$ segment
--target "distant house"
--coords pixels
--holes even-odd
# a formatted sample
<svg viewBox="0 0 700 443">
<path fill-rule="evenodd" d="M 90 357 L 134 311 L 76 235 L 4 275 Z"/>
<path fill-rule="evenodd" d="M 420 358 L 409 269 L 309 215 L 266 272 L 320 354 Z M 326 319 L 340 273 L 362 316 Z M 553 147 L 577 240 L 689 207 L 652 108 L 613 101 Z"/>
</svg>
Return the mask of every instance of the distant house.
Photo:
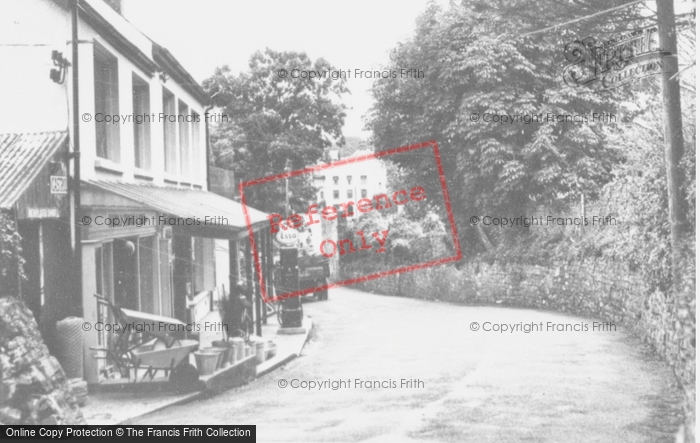
<svg viewBox="0 0 700 443">
<path fill-rule="evenodd" d="M 347 159 L 346 163 L 318 171 L 313 177 L 313 183 L 317 189 L 317 202 L 323 203 L 322 207 L 326 205 L 338 206 L 353 201 L 353 205 L 348 207 L 348 219 L 354 219 L 360 215 L 354 208 L 359 200 L 365 198 L 372 199 L 375 195 L 384 194 L 387 188 L 387 177 L 386 166 L 382 160 L 375 158 L 353 161 L 370 155 L 374 152 L 367 148 L 356 150 L 347 157 L 341 157 L 341 150 L 334 147 L 328 151 L 328 161 L 333 162 Z M 317 254 L 320 250 L 320 245 L 324 238 L 322 234 L 320 224 L 311 225 L 311 249 Z"/>
<path fill-rule="evenodd" d="M 119 14 L 119 1 L 80 0 L 78 24 L 81 200 L 80 219 L 76 219 L 70 190 L 65 187 L 73 163 L 68 152 L 75 150 L 72 117 L 71 3 L 64 0 L 31 0 L 3 3 L 0 10 L 5 25 L 0 26 L 0 55 L 4 61 L 0 94 L 5 104 L 0 113 L 0 169 L 14 155 L 17 174 L 0 178 L 0 208 L 13 211 L 18 218 L 28 262 L 29 279 L 23 287 L 23 294 L 46 330 L 66 315 L 79 315 L 92 324 L 110 321 L 109 312 L 99 307 L 93 294 L 98 294 L 123 307 L 189 322 L 197 320 L 211 308 L 211 293 L 221 280 L 244 281 L 259 295 L 260 289 L 253 271 L 245 217 L 241 204 L 208 191 L 206 123 L 207 94 L 169 51 L 149 39 Z M 92 383 L 99 383 L 109 362 L 93 358 L 100 355 L 90 347 L 109 345 L 109 333 L 92 330 L 85 335 L 85 378 Z M 215 239 L 229 240 L 231 262 L 223 267 L 229 273 L 216 276 Z M 73 239 L 78 229 L 81 237 L 82 268 L 74 268 Z M 265 214 L 250 208 L 249 217 L 256 229 L 266 221 Z M 272 240 L 262 232 L 257 233 L 262 256 Z M 80 294 L 75 293 L 77 279 L 83 288 Z"/>
</svg>

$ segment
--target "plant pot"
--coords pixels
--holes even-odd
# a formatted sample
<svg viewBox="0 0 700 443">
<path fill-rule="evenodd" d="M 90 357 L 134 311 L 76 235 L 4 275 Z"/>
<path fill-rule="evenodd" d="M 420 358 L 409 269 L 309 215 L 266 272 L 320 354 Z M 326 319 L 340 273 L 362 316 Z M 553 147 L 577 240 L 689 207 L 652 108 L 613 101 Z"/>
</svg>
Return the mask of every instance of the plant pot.
<svg viewBox="0 0 700 443">
<path fill-rule="evenodd" d="M 214 347 L 207 347 L 203 348 L 200 348 L 201 351 L 212 353 L 216 353 L 218 357 L 215 370 L 217 370 L 223 367 L 224 359 L 224 353 L 226 350 L 226 348 Z"/>
<path fill-rule="evenodd" d="M 233 342 L 222 340 L 217 340 L 212 342 L 212 346 L 215 347 L 224 349 L 221 366 L 222 367 L 228 366 L 229 364 L 233 364 L 234 359 L 236 350 L 234 347 L 235 346 Z"/>
<path fill-rule="evenodd" d="M 201 351 L 194 352 L 197 368 L 201 376 L 207 376 L 212 374 L 215 372 L 220 353 L 207 352 Z"/>
<path fill-rule="evenodd" d="M 265 346 L 265 342 L 260 341 L 255 343 L 255 349 L 256 363 L 259 364 L 264 362 L 266 358 Z"/>
<path fill-rule="evenodd" d="M 266 355 L 266 359 L 270 359 L 276 355 L 277 351 L 277 345 L 273 342 L 268 342 Z"/>
<path fill-rule="evenodd" d="M 234 352 L 232 363 L 242 360 L 246 357 L 245 348 L 245 343 L 244 339 L 240 337 L 235 338 L 231 339 L 235 349 L 235 354 Z"/>
</svg>

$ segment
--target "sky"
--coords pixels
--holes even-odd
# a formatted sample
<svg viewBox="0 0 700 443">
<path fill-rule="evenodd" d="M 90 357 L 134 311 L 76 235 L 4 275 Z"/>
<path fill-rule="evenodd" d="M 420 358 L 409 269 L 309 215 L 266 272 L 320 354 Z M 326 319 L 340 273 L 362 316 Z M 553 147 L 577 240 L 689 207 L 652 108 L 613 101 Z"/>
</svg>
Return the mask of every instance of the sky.
<svg viewBox="0 0 700 443">
<path fill-rule="evenodd" d="M 338 69 L 378 70 L 389 62 L 389 52 L 399 42 L 409 39 L 414 33 L 416 17 L 427 7 L 427 0 L 355 0 L 349 3 L 325 0 L 259 0 L 255 1 L 205 0 L 123 0 L 124 16 L 150 38 L 167 48 L 193 76 L 199 82 L 213 74 L 215 67 L 228 64 L 235 73 L 247 70 L 249 58 L 254 52 L 268 47 L 273 50 L 305 52 L 313 60 L 323 57 Z M 369 90 L 372 79 L 351 79 L 346 83 L 352 94 L 342 97 L 348 108 L 343 135 L 367 138 L 371 134 L 364 130 L 363 116 L 371 108 L 372 100 Z"/>
</svg>

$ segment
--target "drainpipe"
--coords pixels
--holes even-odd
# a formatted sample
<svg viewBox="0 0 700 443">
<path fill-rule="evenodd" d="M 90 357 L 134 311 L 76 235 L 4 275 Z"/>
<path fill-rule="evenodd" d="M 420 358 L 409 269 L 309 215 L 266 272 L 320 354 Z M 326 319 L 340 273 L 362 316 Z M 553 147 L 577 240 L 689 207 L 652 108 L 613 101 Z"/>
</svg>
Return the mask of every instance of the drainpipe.
<svg viewBox="0 0 700 443">
<path fill-rule="evenodd" d="M 70 158 L 72 158 L 74 167 L 72 185 L 72 190 L 74 205 L 74 219 L 72 225 L 74 232 L 74 263 L 76 287 L 75 288 L 77 292 L 76 298 L 80 307 L 78 314 L 82 313 L 82 252 L 81 231 L 78 224 L 80 219 L 81 207 L 81 196 L 80 189 L 81 177 L 80 154 L 79 83 L 78 31 L 78 13 L 80 0 L 73 0 L 71 7 L 72 45 L 72 102 L 73 150 L 70 154 Z"/>
<path fill-rule="evenodd" d="M 205 132 L 206 140 L 205 144 L 206 158 L 206 177 L 207 191 L 209 191 L 211 187 L 210 176 L 210 156 L 211 152 L 210 139 L 209 127 L 207 115 L 210 110 L 215 106 L 213 101 L 214 97 L 220 93 L 220 91 L 213 94 L 210 98 L 211 104 L 204 109 L 205 125 Z"/>
<path fill-rule="evenodd" d="M 214 107 L 213 103 L 204 109 L 205 125 L 205 133 L 206 139 L 205 143 L 206 159 L 206 179 L 207 191 L 210 191 L 211 186 L 210 177 L 210 155 L 211 151 L 210 142 L 209 126 L 207 117 L 207 113 Z"/>
</svg>

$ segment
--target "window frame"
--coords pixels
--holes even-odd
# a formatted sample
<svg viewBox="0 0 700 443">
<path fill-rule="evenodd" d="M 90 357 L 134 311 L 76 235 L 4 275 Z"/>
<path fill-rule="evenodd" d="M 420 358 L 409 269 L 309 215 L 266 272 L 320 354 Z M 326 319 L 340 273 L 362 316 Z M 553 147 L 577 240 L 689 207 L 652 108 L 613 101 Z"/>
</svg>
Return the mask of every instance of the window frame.
<svg viewBox="0 0 700 443">
<path fill-rule="evenodd" d="M 121 125 L 106 123 L 103 118 L 97 118 L 97 114 L 108 115 L 119 115 L 119 65 L 118 58 L 108 50 L 95 41 L 93 47 L 93 67 L 95 142 L 96 157 L 108 160 L 118 164 L 121 160 L 120 141 L 120 133 Z"/>
<path fill-rule="evenodd" d="M 187 103 L 180 99 L 177 99 L 177 111 L 178 143 L 178 149 L 180 157 L 178 173 L 182 177 L 187 178 L 191 177 L 192 160 L 191 155 L 191 133 L 189 125 L 187 121 L 191 108 Z"/>
<path fill-rule="evenodd" d="M 164 173 L 176 175 L 179 171 L 179 150 L 177 122 L 169 121 L 168 116 L 177 115 L 177 97 L 171 91 L 162 86 L 162 95 L 163 113 L 166 119 L 163 123 L 164 161 Z"/>
<path fill-rule="evenodd" d="M 193 181 L 198 181 L 204 175 L 201 170 L 201 164 L 200 153 L 201 149 L 200 142 L 201 131 L 200 124 L 200 114 L 190 107 L 190 113 L 192 117 L 192 121 L 190 149 L 191 164 L 190 168 L 190 176 Z"/>
<path fill-rule="evenodd" d="M 132 93 L 133 113 L 136 118 L 137 114 L 144 117 L 149 116 L 149 118 L 143 118 L 142 123 L 137 123 L 135 117 L 133 122 L 134 138 L 134 166 L 145 171 L 150 171 L 152 167 L 151 132 L 150 111 L 150 86 L 148 82 L 140 77 L 136 73 L 132 73 Z"/>
</svg>

